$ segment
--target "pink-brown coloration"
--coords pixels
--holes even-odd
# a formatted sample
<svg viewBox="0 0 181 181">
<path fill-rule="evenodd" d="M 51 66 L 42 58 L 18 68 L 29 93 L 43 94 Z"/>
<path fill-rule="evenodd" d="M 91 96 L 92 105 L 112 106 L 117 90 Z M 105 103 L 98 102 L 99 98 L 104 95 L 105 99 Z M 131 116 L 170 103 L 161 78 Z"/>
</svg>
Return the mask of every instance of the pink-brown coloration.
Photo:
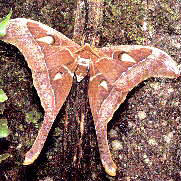
<svg viewBox="0 0 181 181">
<path fill-rule="evenodd" d="M 125 99 L 129 91 L 142 81 L 150 77 L 162 77 L 175 78 L 179 76 L 179 71 L 175 62 L 165 53 L 158 49 L 151 47 L 132 45 L 133 46 L 125 45 L 111 47 L 99 48 L 90 47 L 90 45 L 86 44 L 82 47 L 70 40 L 60 33 L 49 27 L 38 22 L 21 18 L 17 19 L 11 20 L 7 31 L 7 35 L 1 39 L 18 47 L 23 54 L 28 64 L 32 71 L 33 82 L 41 101 L 41 103 L 45 111 L 44 121 L 36 139 L 31 149 L 26 154 L 24 163 L 25 165 L 33 163 L 40 153 L 53 123 L 59 111 L 66 99 L 72 86 L 72 78 L 75 72 L 78 81 L 81 81 L 87 74 L 88 70 L 90 73 L 90 79 L 88 95 L 91 109 L 94 120 L 101 160 L 106 172 L 111 176 L 115 176 L 117 168 L 111 157 L 107 137 L 107 124 L 111 119 L 114 113 L 119 106 Z"/>
</svg>

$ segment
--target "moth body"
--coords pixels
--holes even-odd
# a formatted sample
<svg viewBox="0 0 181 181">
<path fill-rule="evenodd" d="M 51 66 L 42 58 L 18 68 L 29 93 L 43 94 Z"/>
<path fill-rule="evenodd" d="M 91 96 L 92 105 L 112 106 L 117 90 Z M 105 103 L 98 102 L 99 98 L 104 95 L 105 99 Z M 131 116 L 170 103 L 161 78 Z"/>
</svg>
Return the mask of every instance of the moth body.
<svg viewBox="0 0 181 181">
<path fill-rule="evenodd" d="M 91 59 L 87 58 L 83 58 L 79 56 L 78 56 L 76 61 L 77 63 L 76 71 L 75 72 L 77 79 L 78 83 L 79 82 L 88 74 L 90 67 Z"/>
</svg>

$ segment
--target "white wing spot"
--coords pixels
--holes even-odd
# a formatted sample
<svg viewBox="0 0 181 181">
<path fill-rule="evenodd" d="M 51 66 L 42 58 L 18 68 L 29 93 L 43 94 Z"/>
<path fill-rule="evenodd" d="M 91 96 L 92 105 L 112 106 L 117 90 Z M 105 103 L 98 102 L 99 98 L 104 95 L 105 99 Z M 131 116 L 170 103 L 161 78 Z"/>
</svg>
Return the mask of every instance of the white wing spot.
<svg viewBox="0 0 181 181">
<path fill-rule="evenodd" d="M 49 44 L 50 45 L 52 45 L 55 41 L 53 37 L 54 36 L 47 35 L 49 36 L 45 36 L 37 39 L 37 41 Z"/>
<path fill-rule="evenodd" d="M 103 82 L 102 80 L 99 86 L 103 87 L 104 89 L 108 90 L 108 86 L 107 81 L 103 80 Z"/>
<path fill-rule="evenodd" d="M 60 72 L 58 73 L 57 73 L 53 79 L 53 80 L 57 80 L 62 79 L 63 75 L 64 74 Z"/>
<path fill-rule="evenodd" d="M 136 63 L 136 62 L 132 57 L 125 53 L 124 52 L 121 56 L 121 61 L 129 62 Z"/>
</svg>

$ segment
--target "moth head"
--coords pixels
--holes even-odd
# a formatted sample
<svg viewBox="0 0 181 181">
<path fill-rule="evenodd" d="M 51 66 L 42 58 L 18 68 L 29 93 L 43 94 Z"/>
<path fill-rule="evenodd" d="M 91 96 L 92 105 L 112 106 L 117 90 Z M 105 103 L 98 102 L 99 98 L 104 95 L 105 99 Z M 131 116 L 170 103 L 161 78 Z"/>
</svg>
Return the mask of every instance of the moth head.
<svg viewBox="0 0 181 181">
<path fill-rule="evenodd" d="M 78 56 L 77 59 L 77 64 L 81 66 L 88 67 L 88 69 L 91 61 L 91 59 L 89 58 L 85 58 Z"/>
<path fill-rule="evenodd" d="M 95 58 L 99 58 L 98 52 L 96 48 L 91 46 L 92 45 L 90 45 L 86 43 L 86 44 L 81 47 L 81 48 L 74 52 L 74 54 L 76 54 L 83 58 L 91 58 L 91 59 Z"/>
</svg>

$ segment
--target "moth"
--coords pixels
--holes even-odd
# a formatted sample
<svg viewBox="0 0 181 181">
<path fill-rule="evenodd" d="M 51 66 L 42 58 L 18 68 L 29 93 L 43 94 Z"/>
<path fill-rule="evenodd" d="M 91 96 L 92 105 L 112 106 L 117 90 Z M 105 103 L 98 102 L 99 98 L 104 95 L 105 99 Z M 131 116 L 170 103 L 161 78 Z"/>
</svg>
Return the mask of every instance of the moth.
<svg viewBox="0 0 181 181">
<path fill-rule="evenodd" d="M 145 79 L 152 77 L 158 77 L 177 78 L 180 74 L 179 70 L 175 61 L 168 55 L 164 52 L 156 48 L 152 47 L 136 45 L 124 45 L 99 48 L 86 44 L 80 46 L 59 32 L 41 23 L 35 21 L 22 18 L 10 20 L 6 36 L 2 37 L 1 40 L 14 45 L 22 52 L 32 72 L 33 82 L 41 101 L 42 106 L 45 111 L 44 120 L 42 124 L 37 137 L 31 149 L 25 155 L 24 165 L 28 165 L 34 162 L 39 155 L 42 149 L 52 125 L 58 113 L 65 101 L 71 88 L 74 74 L 78 82 L 82 81 L 89 72 L 90 78 L 88 90 L 89 101 L 96 131 L 98 145 L 102 164 L 107 174 L 111 176 L 116 176 L 117 167 L 112 158 L 109 148 L 107 137 L 107 123 L 111 120 L 114 113 L 127 96 L 128 92 Z"/>
</svg>

